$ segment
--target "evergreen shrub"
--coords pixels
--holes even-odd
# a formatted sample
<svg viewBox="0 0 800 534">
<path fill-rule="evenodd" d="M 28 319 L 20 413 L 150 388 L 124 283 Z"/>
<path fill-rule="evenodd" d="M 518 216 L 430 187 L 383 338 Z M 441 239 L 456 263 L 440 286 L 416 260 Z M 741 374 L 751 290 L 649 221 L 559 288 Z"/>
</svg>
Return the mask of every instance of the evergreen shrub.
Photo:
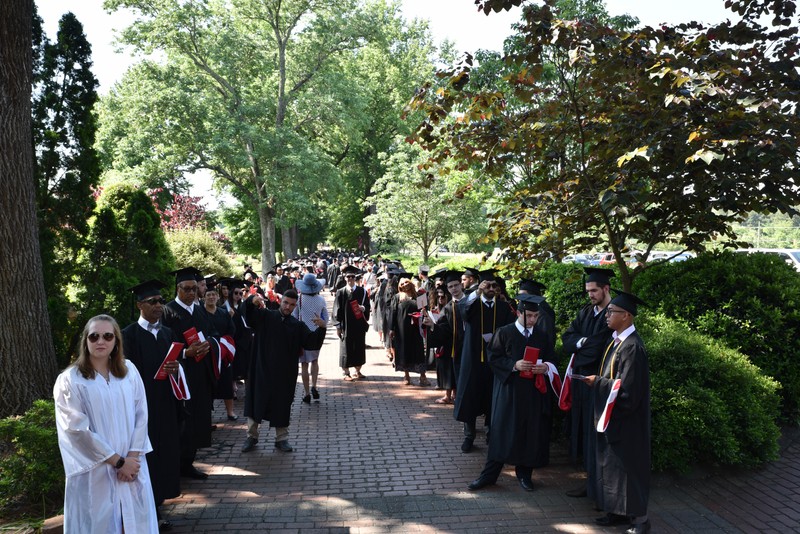
<svg viewBox="0 0 800 534">
<path fill-rule="evenodd" d="M 781 386 L 774 380 L 766 376 L 743 355 L 706 335 L 689 330 L 687 324 L 659 315 L 641 315 L 637 316 L 636 327 L 644 342 L 648 354 L 651 380 L 652 454 L 653 469 L 657 471 L 669 469 L 685 471 L 695 464 L 742 466 L 750 467 L 777 458 L 780 432 L 778 425 L 780 399 L 778 391 Z"/>
<path fill-rule="evenodd" d="M 702 255 L 684 262 L 666 264 L 646 270 L 636 278 L 633 291 L 650 304 L 650 310 L 657 310 L 667 316 L 685 321 L 691 328 L 721 341 L 744 354 L 766 374 L 773 377 L 782 384 L 782 415 L 785 420 L 796 424 L 800 413 L 800 292 L 800 274 L 776 256 L 764 254 L 736 254 L 729 251 Z"/>
<path fill-rule="evenodd" d="M 10 516 L 25 515 L 25 510 L 42 510 L 44 516 L 56 512 L 62 507 L 65 476 L 57 438 L 54 404 L 53 400 L 37 400 L 29 410 L 21 416 L 13 416 L 0 420 L 0 516 Z"/>
</svg>

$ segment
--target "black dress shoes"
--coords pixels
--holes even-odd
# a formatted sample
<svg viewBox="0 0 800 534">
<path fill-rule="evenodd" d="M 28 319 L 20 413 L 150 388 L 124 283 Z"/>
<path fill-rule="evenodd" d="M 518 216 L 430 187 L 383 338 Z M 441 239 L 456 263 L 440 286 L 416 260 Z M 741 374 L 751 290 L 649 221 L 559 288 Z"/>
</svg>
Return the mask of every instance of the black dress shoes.
<svg viewBox="0 0 800 534">
<path fill-rule="evenodd" d="M 227 415 L 227 420 L 233 422 L 238 421 L 239 417 L 240 416 L 233 414 L 235 415 Z"/>
<path fill-rule="evenodd" d="M 197 480 L 204 480 L 208 478 L 208 474 L 204 473 L 193 466 L 188 467 L 190 468 L 182 469 L 181 472 L 181 476 L 191 478 Z"/>
<path fill-rule="evenodd" d="M 468 489 L 471 491 L 475 491 L 479 490 L 488 486 L 494 485 L 496 482 L 487 478 L 481 477 L 475 480 L 468 485 Z"/>
<path fill-rule="evenodd" d="M 613 526 L 623 524 L 630 523 L 630 519 L 626 516 L 609 513 L 605 515 L 595 519 L 596 524 L 603 526 Z"/>
<path fill-rule="evenodd" d="M 528 478 L 519 478 L 519 482 L 522 489 L 529 492 L 534 490 L 534 486 L 532 480 Z"/>
<path fill-rule="evenodd" d="M 311 394 L 314 400 L 319 400 L 320 398 L 320 394 L 317 388 L 316 387 L 312 387 L 311 390 Z"/>
<path fill-rule="evenodd" d="M 275 448 L 283 452 L 291 452 L 294 450 L 293 449 L 289 443 L 288 440 L 281 440 L 283 441 L 279 441 L 275 442 Z"/>
<path fill-rule="evenodd" d="M 245 442 L 241 450 L 241 452 L 248 452 L 254 449 L 256 444 L 257 444 L 257 439 L 256 439 L 252 437 L 247 437 Z"/>
<path fill-rule="evenodd" d="M 303 396 L 302 401 L 303 403 L 310 404 L 311 402 L 311 396 L 310 394 Z"/>
<path fill-rule="evenodd" d="M 474 438 L 465 438 L 463 442 L 462 443 L 461 448 L 462 452 L 466 453 L 470 452 L 473 448 Z"/>
<path fill-rule="evenodd" d="M 172 528 L 172 523 L 168 520 L 160 520 L 158 523 L 158 528 L 159 532 L 166 532 L 171 530 Z"/>
<path fill-rule="evenodd" d="M 625 530 L 626 534 L 648 534 L 651 530 L 651 524 L 648 519 L 646 522 L 633 525 L 629 529 Z"/>
</svg>

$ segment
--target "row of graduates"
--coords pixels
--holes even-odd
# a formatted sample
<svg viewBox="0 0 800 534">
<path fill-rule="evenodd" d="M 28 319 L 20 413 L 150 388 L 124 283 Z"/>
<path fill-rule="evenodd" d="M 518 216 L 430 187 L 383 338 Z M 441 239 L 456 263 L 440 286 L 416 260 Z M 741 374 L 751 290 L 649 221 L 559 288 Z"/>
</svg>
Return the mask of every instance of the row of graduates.
<svg viewBox="0 0 800 534">
<path fill-rule="evenodd" d="M 442 388 L 456 388 L 454 418 L 464 423 L 463 453 L 473 450 L 478 416 L 484 415 L 489 447 L 486 468 L 469 487 L 474 491 L 495 483 L 505 463 L 514 465 L 522 489 L 533 490 L 532 469 L 548 465 L 553 412 L 557 405 L 569 412 L 567 419 L 571 458 L 584 464 L 587 474 L 586 487 L 569 493 L 575 497 L 587 496 L 608 513 L 597 521 L 604 526 L 632 521 L 630 532 L 648 532 L 647 505 L 649 492 L 650 452 L 649 372 L 644 345 L 632 325 L 640 299 L 620 291 L 611 299 L 610 279 L 614 271 L 588 268 L 584 285 L 590 300 L 562 335 L 563 348 L 571 355 L 563 387 L 556 366 L 554 312 L 541 295 L 545 285 L 529 279 L 519 282 L 516 302 L 505 294 L 505 285 L 493 271 L 440 271 L 433 274 L 432 309 L 441 316 L 418 309 L 416 299 L 397 297 L 410 274 L 397 267 L 388 269 L 374 297 L 385 342 L 395 353 L 395 358 L 408 358 L 407 348 L 415 343 L 437 348 L 437 374 Z M 453 298 L 440 306 L 437 289 L 446 288 Z M 523 359 L 528 346 L 538 350 L 536 362 Z M 603 431 L 598 431 L 599 420 L 605 420 Z M 534 374 L 533 378 L 521 378 L 526 371 Z M 416 362 L 422 352 L 415 346 Z M 630 320 L 620 327 L 620 317 Z"/>
</svg>

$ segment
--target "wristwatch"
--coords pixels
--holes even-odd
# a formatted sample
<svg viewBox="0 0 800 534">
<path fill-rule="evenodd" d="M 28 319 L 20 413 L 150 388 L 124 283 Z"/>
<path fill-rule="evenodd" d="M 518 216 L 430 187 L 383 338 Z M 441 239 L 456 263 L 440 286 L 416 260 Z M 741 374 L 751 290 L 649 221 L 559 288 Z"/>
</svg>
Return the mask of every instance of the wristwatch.
<svg viewBox="0 0 800 534">
<path fill-rule="evenodd" d="M 116 463 L 115 466 L 116 469 L 119 469 L 123 467 L 125 463 L 125 459 L 124 457 L 120 457 Z"/>
</svg>

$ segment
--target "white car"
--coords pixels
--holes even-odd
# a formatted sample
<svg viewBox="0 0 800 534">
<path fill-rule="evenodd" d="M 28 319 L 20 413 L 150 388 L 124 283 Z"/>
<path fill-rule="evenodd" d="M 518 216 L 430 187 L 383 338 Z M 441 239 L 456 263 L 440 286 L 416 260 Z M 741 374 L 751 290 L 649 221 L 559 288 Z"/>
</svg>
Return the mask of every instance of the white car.
<svg viewBox="0 0 800 534">
<path fill-rule="evenodd" d="M 764 253 L 777 255 L 798 271 L 800 271 L 800 249 L 764 248 L 755 248 L 751 249 L 742 249 L 735 251 L 738 253 Z"/>
</svg>

